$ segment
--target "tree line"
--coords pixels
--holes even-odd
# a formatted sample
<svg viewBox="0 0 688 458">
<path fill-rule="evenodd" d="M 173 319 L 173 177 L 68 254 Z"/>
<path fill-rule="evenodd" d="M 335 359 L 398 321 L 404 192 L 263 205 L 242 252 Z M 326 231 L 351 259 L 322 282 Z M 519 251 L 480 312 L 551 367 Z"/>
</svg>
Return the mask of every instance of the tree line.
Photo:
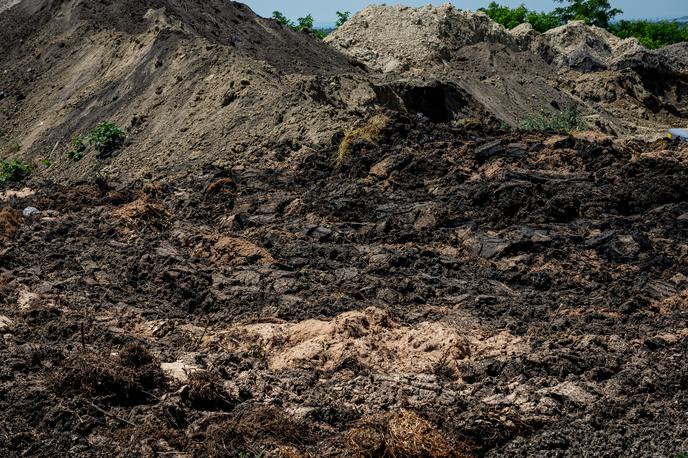
<svg viewBox="0 0 688 458">
<path fill-rule="evenodd" d="M 337 10 L 336 14 L 338 19 L 335 25 L 334 29 L 319 29 L 314 27 L 314 21 L 313 17 L 310 13 L 304 17 L 297 18 L 296 23 L 289 19 L 280 11 L 274 11 L 271 18 L 283 26 L 291 29 L 295 31 L 302 31 L 307 30 L 312 32 L 318 38 L 323 39 L 333 30 L 342 26 L 350 18 L 351 14 L 349 11 L 342 12 Z"/>
<path fill-rule="evenodd" d="M 621 38 L 635 37 L 646 47 L 653 49 L 675 43 L 688 41 L 688 29 L 675 21 L 622 20 L 614 23 L 614 18 L 623 13 L 622 9 L 615 8 L 611 5 L 609 0 L 553 0 L 559 3 L 568 4 L 557 8 L 550 12 L 538 12 L 527 9 L 523 4 L 515 8 L 501 5 L 493 1 L 486 8 L 480 9 L 496 22 L 510 29 L 524 23 L 530 23 L 536 31 L 543 33 L 553 28 L 563 25 L 572 20 L 581 20 L 590 25 L 601 27 Z"/>
</svg>

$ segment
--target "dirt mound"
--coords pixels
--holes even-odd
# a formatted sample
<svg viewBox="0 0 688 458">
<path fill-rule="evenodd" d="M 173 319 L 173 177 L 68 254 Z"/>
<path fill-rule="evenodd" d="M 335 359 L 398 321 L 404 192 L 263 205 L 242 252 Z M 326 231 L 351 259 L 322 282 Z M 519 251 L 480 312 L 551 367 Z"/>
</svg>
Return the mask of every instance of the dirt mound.
<svg viewBox="0 0 688 458">
<path fill-rule="evenodd" d="M 660 136 L 668 125 L 683 125 L 688 114 L 682 93 L 687 83 L 685 54 L 680 47 L 670 50 L 648 51 L 634 39 L 620 40 L 604 30 L 575 21 L 541 35 L 525 24 L 509 32 L 483 14 L 459 11 L 449 5 L 438 7 L 413 8 L 389 6 L 375 6 L 364 9 L 327 39 L 332 46 L 386 75 L 386 80 L 407 108 L 434 117 L 431 111 L 413 106 L 413 97 L 403 86 L 420 86 L 419 81 L 437 80 L 446 87 L 462 88 L 462 104 L 449 104 L 449 119 L 464 119 L 456 106 L 475 104 L 500 121 L 517 127 L 526 119 L 543 113 L 554 116 L 568 106 L 578 106 L 590 128 L 625 136 Z M 661 75 L 661 85 L 651 75 Z M 480 110 L 472 109 L 474 117 Z"/>
<path fill-rule="evenodd" d="M 617 67 L 618 62 L 628 56 L 647 51 L 635 38 L 620 39 L 604 29 L 593 26 L 589 26 L 582 21 L 572 21 L 565 25 L 548 31 L 541 36 L 548 43 L 555 55 L 554 64 L 563 67 L 568 67 L 585 72 L 612 69 Z"/>
<path fill-rule="evenodd" d="M 255 16 L 246 7 L 222 0 L 23 1 L 0 13 L 0 56 L 8 71 L 0 73 L 0 122 L 18 157 L 35 156 L 36 177 L 0 186 L 0 456 L 460 456 L 627 455 L 670 456 L 688 449 L 688 365 L 688 187 L 688 142 L 627 140 L 596 132 L 555 135 L 516 131 L 500 126 L 500 120 L 515 124 L 531 112 L 556 112 L 575 102 L 598 128 L 631 130 L 682 117 L 686 92 L 680 72 L 657 74 L 650 59 L 633 64 L 633 52 L 610 68 L 584 72 L 554 63 L 558 55 L 546 39 L 524 26 L 510 35 L 483 17 L 450 9 L 368 9 L 335 35 L 334 45 L 349 27 L 369 45 L 361 20 L 371 15 L 411 30 L 379 31 L 385 51 L 371 55 L 371 65 L 386 65 L 385 52 L 401 62 L 396 70 L 369 69 L 305 33 L 297 33 Z M 90 149 L 79 163 L 64 159 L 70 138 L 106 118 L 128 130 L 124 148 L 100 160 Z M 394 34 L 432 44 L 412 49 L 427 62 L 390 44 Z M 684 56 L 685 47 L 678 46 L 662 51 Z M 40 212 L 22 219 L 29 206 Z"/>
<path fill-rule="evenodd" d="M 429 5 L 418 8 L 399 6 L 368 6 L 324 40 L 374 69 L 385 73 L 402 72 L 417 76 L 425 76 L 430 64 L 445 64 L 451 61 L 453 53 L 465 46 L 486 42 L 513 45 L 514 41 L 507 31 L 484 14 L 459 10 L 448 4 L 436 8 Z"/>
<path fill-rule="evenodd" d="M 5 71 L 0 74 L 0 89 L 10 95 L 0 101 L 0 120 L 3 138 L 16 140 L 22 147 L 16 156 L 25 157 L 39 156 L 53 162 L 47 174 L 53 178 L 74 180 L 98 174 L 134 179 L 153 174 L 186 173 L 203 165 L 252 162 L 258 157 L 267 165 L 281 161 L 312 144 L 329 143 L 333 135 L 352 119 L 352 110 L 365 110 L 377 97 L 360 69 L 339 53 L 308 34 L 285 29 L 274 22 L 257 17 L 246 5 L 218 0 L 184 2 L 164 0 L 101 2 L 23 1 L 0 14 L 0 53 Z M 77 164 L 67 159 L 71 139 L 107 120 L 117 124 L 129 134 L 124 148 L 109 159 L 98 159 L 91 153 Z"/>
</svg>

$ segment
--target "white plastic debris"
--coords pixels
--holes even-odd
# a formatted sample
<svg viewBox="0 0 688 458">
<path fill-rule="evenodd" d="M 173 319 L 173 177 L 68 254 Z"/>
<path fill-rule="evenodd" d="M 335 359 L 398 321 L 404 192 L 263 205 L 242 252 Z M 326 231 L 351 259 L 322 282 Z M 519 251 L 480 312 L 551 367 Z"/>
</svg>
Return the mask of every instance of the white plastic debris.
<svg viewBox="0 0 688 458">
<path fill-rule="evenodd" d="M 29 218 L 36 215 L 41 212 L 36 208 L 34 207 L 28 207 L 23 210 L 23 214 L 24 218 Z"/>
</svg>

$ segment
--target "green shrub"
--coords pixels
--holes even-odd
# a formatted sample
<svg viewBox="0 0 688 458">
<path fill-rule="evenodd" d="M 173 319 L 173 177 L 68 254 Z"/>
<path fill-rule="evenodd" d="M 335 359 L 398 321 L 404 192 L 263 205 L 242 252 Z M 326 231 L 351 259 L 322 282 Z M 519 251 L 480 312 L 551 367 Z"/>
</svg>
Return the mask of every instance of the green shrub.
<svg viewBox="0 0 688 458">
<path fill-rule="evenodd" d="M 610 31 L 615 35 L 621 38 L 626 38 L 635 37 L 645 46 L 651 49 L 656 49 L 671 44 L 688 41 L 688 29 L 673 21 L 662 21 L 654 22 L 638 20 L 632 21 L 623 20 L 610 25 Z"/>
<path fill-rule="evenodd" d="M 521 130 L 528 132 L 549 132 L 564 133 L 576 130 L 581 130 L 587 127 L 577 107 L 571 106 L 556 114 L 552 114 L 542 110 L 540 114 L 526 118 L 520 126 Z"/>
<path fill-rule="evenodd" d="M 19 181 L 28 176 L 32 172 L 33 168 L 30 164 L 25 164 L 17 160 L 10 161 L 0 161 L 0 183 Z"/>
<path fill-rule="evenodd" d="M 71 144 L 72 144 L 72 148 L 67 154 L 70 159 L 76 162 L 82 159 L 86 150 L 86 146 L 81 136 L 77 135 L 73 137 Z"/>
<path fill-rule="evenodd" d="M 126 133 L 113 123 L 106 122 L 102 122 L 88 133 L 88 139 L 98 153 L 98 158 L 106 157 L 118 149 L 123 145 L 126 138 Z"/>
<path fill-rule="evenodd" d="M 568 6 L 560 7 L 551 12 L 537 12 L 529 10 L 522 4 L 515 8 L 501 5 L 493 1 L 486 8 L 480 9 L 496 22 L 510 29 L 524 23 L 530 23 L 536 31 L 541 33 L 564 24 L 571 20 L 582 20 L 589 24 L 609 29 L 612 19 L 623 12 L 619 9 L 612 8 L 608 0 L 553 0 L 559 3 L 568 2 Z"/>
</svg>

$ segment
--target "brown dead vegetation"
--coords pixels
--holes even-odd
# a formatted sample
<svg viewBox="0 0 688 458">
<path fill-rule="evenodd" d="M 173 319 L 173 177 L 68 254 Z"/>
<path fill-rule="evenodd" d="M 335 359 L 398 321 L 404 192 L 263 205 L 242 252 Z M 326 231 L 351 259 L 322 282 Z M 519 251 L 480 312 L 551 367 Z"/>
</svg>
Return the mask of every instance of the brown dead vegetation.
<svg viewBox="0 0 688 458">
<path fill-rule="evenodd" d="M 222 385 L 222 380 L 216 373 L 204 371 L 198 371 L 190 374 L 188 382 L 188 390 L 185 394 L 186 400 L 195 408 L 203 410 L 222 410 L 229 411 L 233 409 L 236 403 Z"/>
<path fill-rule="evenodd" d="M 342 164 L 354 150 L 355 145 L 362 143 L 374 146 L 378 145 L 382 137 L 383 132 L 389 125 L 391 121 L 388 116 L 380 114 L 370 118 L 360 126 L 349 131 L 345 135 L 339 146 L 337 160 L 338 164 Z"/>
<path fill-rule="evenodd" d="M 152 396 L 150 391 L 154 391 L 164 386 L 164 376 L 159 363 L 145 348 L 137 345 L 132 345 L 125 348 L 119 356 L 105 356 L 89 352 L 78 351 L 67 357 L 61 368 L 52 378 L 52 385 L 57 392 L 64 393 L 72 393 L 89 397 L 111 405 L 133 405 L 150 401 Z"/>
<path fill-rule="evenodd" d="M 413 412 L 406 410 L 402 410 L 384 415 L 366 418 L 360 421 L 357 426 L 349 430 L 346 436 L 348 446 L 354 456 L 369 458 L 399 458 L 406 457 L 439 458 L 457 458 L 469 456 L 452 448 L 436 428 Z"/>
</svg>

